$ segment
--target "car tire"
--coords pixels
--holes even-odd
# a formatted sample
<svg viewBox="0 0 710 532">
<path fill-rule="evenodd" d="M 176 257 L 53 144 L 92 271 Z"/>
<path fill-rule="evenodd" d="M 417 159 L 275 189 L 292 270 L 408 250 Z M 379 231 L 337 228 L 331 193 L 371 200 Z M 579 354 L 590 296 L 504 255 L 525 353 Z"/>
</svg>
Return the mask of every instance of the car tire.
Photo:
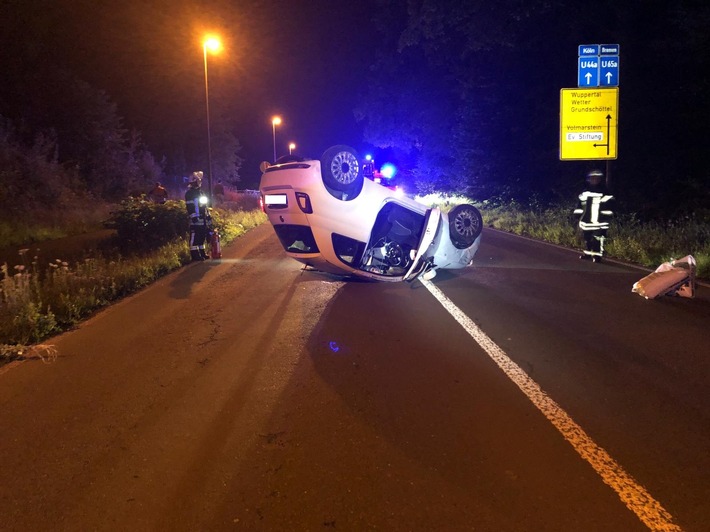
<svg viewBox="0 0 710 532">
<path fill-rule="evenodd" d="M 332 192 L 334 191 L 343 199 L 353 199 L 361 192 L 364 180 L 363 169 L 356 151 L 351 147 L 344 145 L 336 145 L 326 150 L 321 158 L 321 170 L 323 182 L 327 189 Z"/>
<path fill-rule="evenodd" d="M 472 245 L 482 232 L 483 226 L 482 215 L 473 205 L 463 204 L 455 207 L 448 215 L 451 241 L 457 249 L 464 249 Z"/>
</svg>

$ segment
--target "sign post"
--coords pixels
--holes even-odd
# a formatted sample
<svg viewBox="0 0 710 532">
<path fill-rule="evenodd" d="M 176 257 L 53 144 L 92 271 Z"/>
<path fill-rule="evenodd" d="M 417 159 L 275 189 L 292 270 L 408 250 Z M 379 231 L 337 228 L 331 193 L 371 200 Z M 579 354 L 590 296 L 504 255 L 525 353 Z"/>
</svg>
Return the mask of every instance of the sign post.
<svg viewBox="0 0 710 532">
<path fill-rule="evenodd" d="M 609 161 L 617 158 L 618 97 L 620 45 L 616 44 L 591 44 L 578 46 L 578 89 L 562 89 L 560 99 L 560 160 L 607 160 L 607 179 Z"/>
</svg>

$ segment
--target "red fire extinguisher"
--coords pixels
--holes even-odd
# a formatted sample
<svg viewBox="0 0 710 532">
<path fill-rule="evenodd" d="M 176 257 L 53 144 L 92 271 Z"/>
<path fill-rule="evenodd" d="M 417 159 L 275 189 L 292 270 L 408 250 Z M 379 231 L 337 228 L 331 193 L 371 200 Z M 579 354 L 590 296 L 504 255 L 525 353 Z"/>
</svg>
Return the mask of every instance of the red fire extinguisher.
<svg viewBox="0 0 710 532">
<path fill-rule="evenodd" d="M 211 232 L 210 238 L 211 258 L 214 259 L 220 259 L 222 258 L 220 238 L 219 232 L 215 228 Z"/>
</svg>

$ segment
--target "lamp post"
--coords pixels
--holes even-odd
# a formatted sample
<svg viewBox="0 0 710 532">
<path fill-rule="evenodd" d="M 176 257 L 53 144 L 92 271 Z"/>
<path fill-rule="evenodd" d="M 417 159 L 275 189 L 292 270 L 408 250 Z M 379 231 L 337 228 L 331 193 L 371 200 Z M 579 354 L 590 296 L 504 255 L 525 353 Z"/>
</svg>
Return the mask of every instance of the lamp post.
<svg viewBox="0 0 710 532">
<path fill-rule="evenodd" d="M 211 147 L 210 121 L 209 98 L 208 72 L 207 61 L 207 54 L 208 50 L 213 53 L 217 53 L 221 48 L 221 42 L 215 37 L 209 36 L 205 38 L 203 45 L 204 69 L 205 87 L 205 91 L 207 126 L 208 156 L 208 185 L 210 202 L 212 199 L 212 178 L 213 172 L 212 168 Z"/>
<path fill-rule="evenodd" d="M 282 120 L 279 116 L 274 116 L 272 119 L 273 144 L 273 151 L 274 163 L 276 160 L 276 139 L 275 134 L 276 126 L 281 124 Z"/>
<path fill-rule="evenodd" d="M 291 155 L 293 150 L 296 148 L 296 144 L 292 142 L 289 145 L 289 155 Z"/>
</svg>

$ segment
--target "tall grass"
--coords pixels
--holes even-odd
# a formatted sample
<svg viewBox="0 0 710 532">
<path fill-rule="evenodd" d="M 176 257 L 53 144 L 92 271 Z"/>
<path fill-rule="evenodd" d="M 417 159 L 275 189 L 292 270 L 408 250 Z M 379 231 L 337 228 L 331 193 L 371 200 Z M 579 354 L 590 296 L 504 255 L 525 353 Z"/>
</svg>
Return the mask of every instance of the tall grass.
<svg viewBox="0 0 710 532">
<path fill-rule="evenodd" d="M 37 258 L 29 256 L 26 249 L 20 251 L 20 263 L 11 270 L 6 263 L 0 266 L 0 361 L 30 353 L 26 345 L 36 343 L 70 328 L 99 309 L 148 285 L 160 277 L 190 261 L 189 247 L 185 238 L 176 238 L 150 252 L 132 256 L 96 257 L 71 264 L 58 258 L 47 264 L 39 264 Z M 213 213 L 223 244 L 227 244 L 266 220 L 266 215 L 257 209 L 232 211 L 219 209 Z"/>
<path fill-rule="evenodd" d="M 622 214 L 613 219 L 605 246 L 608 256 L 654 269 L 663 262 L 693 254 L 697 262 L 697 276 L 704 279 L 710 279 L 710 221 L 690 217 L 680 220 L 664 222 L 642 222 L 633 214 Z M 526 206 L 513 202 L 495 205 L 488 202 L 477 203 L 487 226 L 568 247 L 582 249 L 583 241 L 577 226 L 577 219 L 572 215 L 573 205 L 543 207 L 534 204 Z"/>
</svg>

